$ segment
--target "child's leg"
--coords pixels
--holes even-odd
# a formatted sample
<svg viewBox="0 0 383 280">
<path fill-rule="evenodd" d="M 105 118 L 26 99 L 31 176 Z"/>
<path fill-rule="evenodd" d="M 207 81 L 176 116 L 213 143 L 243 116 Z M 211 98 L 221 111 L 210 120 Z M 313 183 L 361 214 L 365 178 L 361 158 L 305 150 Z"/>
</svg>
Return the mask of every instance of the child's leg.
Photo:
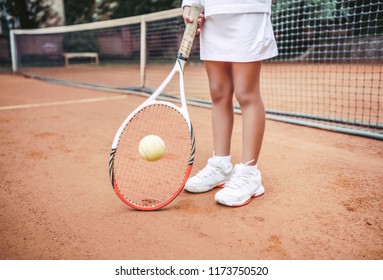
<svg viewBox="0 0 383 280">
<path fill-rule="evenodd" d="M 261 62 L 252 62 L 250 63 L 233 63 L 233 75 L 235 94 L 241 108 L 243 128 L 242 126 L 243 134 L 243 144 L 242 161 L 245 163 L 254 160 L 250 165 L 254 165 L 257 163 L 262 143 L 265 127 L 265 111 L 260 92 L 260 80 Z"/>
<path fill-rule="evenodd" d="M 260 76 L 261 62 L 254 62 L 252 63 L 233 63 L 233 77 L 235 93 L 237 99 L 240 105 L 242 113 L 243 146 L 242 163 L 235 165 L 231 178 L 225 184 L 224 188 L 215 194 L 215 200 L 222 204 L 230 206 L 242 206 L 247 204 L 254 197 L 261 196 L 264 192 L 264 188 L 262 184 L 261 172 L 254 166 L 249 166 L 257 163 L 262 143 L 265 125 L 265 112 L 260 93 Z"/>
<path fill-rule="evenodd" d="M 205 61 L 205 67 L 208 75 L 210 92 L 212 101 L 212 119 L 213 137 L 215 156 L 208 160 L 208 164 L 193 177 L 189 178 L 185 186 L 186 190 L 193 193 L 202 193 L 213 189 L 216 187 L 222 187 L 225 182 L 231 177 L 233 167 L 230 161 L 230 149 L 231 135 L 233 127 L 234 114 L 233 113 L 233 89 L 232 68 L 231 63 Z"/>
<path fill-rule="evenodd" d="M 230 155 L 230 148 L 234 117 L 233 110 L 233 96 L 234 88 L 232 76 L 232 63 L 209 61 L 205 61 L 204 63 L 208 75 L 210 92 L 212 101 L 212 120 L 213 136 L 215 155 L 220 156 L 226 156 Z"/>
</svg>

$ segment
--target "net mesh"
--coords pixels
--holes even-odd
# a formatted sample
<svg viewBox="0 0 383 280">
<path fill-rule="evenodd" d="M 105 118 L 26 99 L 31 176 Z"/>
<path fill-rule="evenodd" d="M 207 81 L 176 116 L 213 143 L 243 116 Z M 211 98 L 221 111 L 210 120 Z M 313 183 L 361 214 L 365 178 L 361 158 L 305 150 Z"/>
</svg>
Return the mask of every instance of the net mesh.
<svg viewBox="0 0 383 280">
<path fill-rule="evenodd" d="M 262 94 L 269 118 L 365 136 L 383 139 L 382 86 L 383 50 L 383 0 L 345 1 L 333 0 L 321 1 L 275 0 L 272 7 L 272 20 L 279 51 L 279 56 L 263 63 L 261 86 Z M 184 28 L 181 8 L 168 11 L 123 19 L 66 27 L 32 30 L 14 30 L 13 66 L 15 70 L 31 76 L 42 77 L 55 81 L 125 91 L 129 90 L 150 92 L 159 86 L 173 66 Z M 207 76 L 199 57 L 199 42 L 196 38 L 185 74 L 186 93 L 189 102 L 206 106 L 210 104 Z M 165 95 L 178 94 L 178 85 L 168 85 Z M 100 63 L 95 63 L 95 59 L 80 53 L 96 53 Z M 66 65 L 64 57 L 67 53 L 75 54 Z M 240 109 L 235 102 L 236 109 Z"/>
</svg>

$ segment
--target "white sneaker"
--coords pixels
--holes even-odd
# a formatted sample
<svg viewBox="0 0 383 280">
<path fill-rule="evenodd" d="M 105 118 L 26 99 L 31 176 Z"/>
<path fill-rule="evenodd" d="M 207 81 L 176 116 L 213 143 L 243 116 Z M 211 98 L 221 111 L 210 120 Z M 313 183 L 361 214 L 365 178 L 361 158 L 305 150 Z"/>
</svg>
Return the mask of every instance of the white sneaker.
<svg viewBox="0 0 383 280">
<path fill-rule="evenodd" d="M 261 196 L 264 192 L 264 188 L 261 182 L 261 174 L 259 170 L 245 164 L 240 163 L 240 164 L 235 165 L 233 174 L 230 179 L 225 185 L 223 189 L 219 191 L 215 194 L 215 200 L 219 203 L 229 206 L 241 206 L 245 205 L 250 202 L 251 198 Z"/>
<path fill-rule="evenodd" d="M 201 193 L 209 191 L 217 187 L 222 187 L 225 183 L 230 177 L 232 173 L 233 167 L 231 163 L 226 163 L 220 160 L 213 158 L 209 158 L 207 165 L 194 176 L 188 179 L 185 185 L 185 189 L 190 192 L 195 193 Z"/>
</svg>

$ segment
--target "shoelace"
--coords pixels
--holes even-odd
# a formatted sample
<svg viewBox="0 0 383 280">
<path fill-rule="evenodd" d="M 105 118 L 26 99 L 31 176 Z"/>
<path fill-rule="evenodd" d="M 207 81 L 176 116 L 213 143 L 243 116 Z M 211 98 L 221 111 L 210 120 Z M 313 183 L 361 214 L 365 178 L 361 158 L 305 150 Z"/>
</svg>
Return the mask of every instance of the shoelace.
<svg viewBox="0 0 383 280">
<path fill-rule="evenodd" d="M 216 174 L 219 169 L 218 167 L 215 167 L 208 165 L 207 166 L 198 172 L 196 176 L 202 178 L 200 177 L 204 178 L 208 177 L 208 176 Z"/>
<path fill-rule="evenodd" d="M 225 187 L 226 187 L 234 189 L 238 189 L 242 186 L 248 183 L 248 180 L 251 179 L 252 175 L 250 174 L 244 174 L 240 173 L 240 174 L 234 172 L 231 179 L 226 183 Z M 241 165 L 247 166 L 251 163 L 254 162 L 254 158 L 253 160 L 249 161 Z"/>
<path fill-rule="evenodd" d="M 253 159 L 249 161 L 244 164 L 245 166 L 246 164 L 246 166 L 255 161 L 255 159 Z"/>
<path fill-rule="evenodd" d="M 251 175 L 237 174 L 233 174 L 231 178 L 224 186 L 233 189 L 240 189 L 240 187 L 246 184 L 247 184 L 248 180 L 251 179 Z"/>
</svg>

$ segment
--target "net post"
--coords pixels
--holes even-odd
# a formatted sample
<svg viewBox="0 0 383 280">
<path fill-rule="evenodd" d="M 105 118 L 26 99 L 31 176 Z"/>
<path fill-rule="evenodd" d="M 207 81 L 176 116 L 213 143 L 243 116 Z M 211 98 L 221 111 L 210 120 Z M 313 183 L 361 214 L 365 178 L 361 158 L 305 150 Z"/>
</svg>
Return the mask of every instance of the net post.
<svg viewBox="0 0 383 280">
<path fill-rule="evenodd" d="M 145 16 L 142 16 L 141 19 L 140 39 L 140 85 L 141 87 L 145 87 L 145 80 L 146 60 L 146 21 Z"/>
<path fill-rule="evenodd" d="M 13 72 L 17 72 L 18 68 L 17 63 L 17 55 L 16 44 L 14 30 L 11 30 L 10 33 L 10 46 L 11 54 L 12 66 L 12 70 Z"/>
</svg>

